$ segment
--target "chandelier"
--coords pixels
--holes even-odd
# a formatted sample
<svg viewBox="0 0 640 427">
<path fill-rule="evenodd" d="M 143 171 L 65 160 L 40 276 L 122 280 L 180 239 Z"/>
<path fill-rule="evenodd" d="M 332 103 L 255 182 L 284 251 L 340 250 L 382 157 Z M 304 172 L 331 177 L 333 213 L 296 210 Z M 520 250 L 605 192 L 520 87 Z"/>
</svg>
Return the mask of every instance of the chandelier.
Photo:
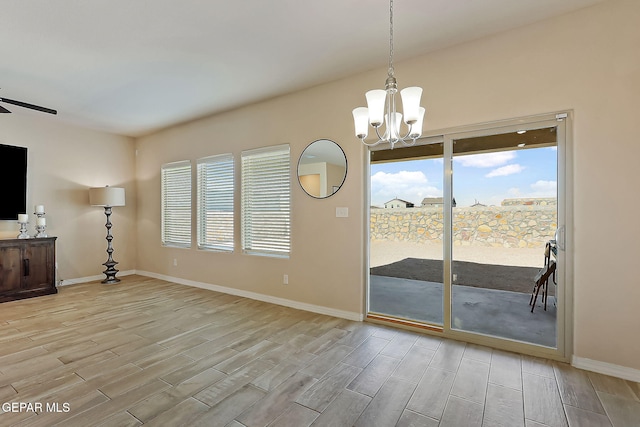
<svg viewBox="0 0 640 427">
<path fill-rule="evenodd" d="M 390 41 L 388 74 L 384 89 L 371 90 L 365 93 L 368 107 L 358 107 L 353 110 L 353 115 L 356 135 L 366 146 L 373 146 L 382 143 L 389 143 L 392 150 L 398 142 L 406 146 L 414 145 L 416 140 L 422 133 L 422 126 L 425 110 L 420 104 L 422 88 L 418 87 L 408 87 L 400 91 L 404 116 L 397 111 L 395 95 L 398 91 L 393 65 L 393 0 L 390 0 Z M 368 135 L 368 127 L 369 123 L 375 130 L 378 140 L 370 144 L 365 141 Z M 384 121 L 385 131 L 381 136 L 381 128 Z M 404 122 L 405 126 L 400 126 Z"/>
</svg>

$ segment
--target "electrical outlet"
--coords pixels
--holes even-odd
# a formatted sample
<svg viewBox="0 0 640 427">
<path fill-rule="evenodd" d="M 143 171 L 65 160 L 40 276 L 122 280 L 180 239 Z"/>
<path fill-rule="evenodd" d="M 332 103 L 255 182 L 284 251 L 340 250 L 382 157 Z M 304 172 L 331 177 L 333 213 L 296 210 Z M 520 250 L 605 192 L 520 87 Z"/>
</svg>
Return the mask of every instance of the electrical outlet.
<svg viewBox="0 0 640 427">
<path fill-rule="evenodd" d="M 457 274 L 453 273 L 455 274 L 452 274 L 452 279 L 454 282 L 457 281 Z"/>
<path fill-rule="evenodd" d="M 288 285 L 289 284 L 288 275 L 286 274 L 284 274 L 283 279 L 283 283 L 284 285 Z"/>
<path fill-rule="evenodd" d="M 348 211 L 348 207 L 336 207 L 336 217 L 348 217 L 349 215 Z"/>
<path fill-rule="evenodd" d="M 177 258 L 176 260 L 174 257 L 173 262 L 173 266 L 177 266 L 178 264 Z"/>
</svg>

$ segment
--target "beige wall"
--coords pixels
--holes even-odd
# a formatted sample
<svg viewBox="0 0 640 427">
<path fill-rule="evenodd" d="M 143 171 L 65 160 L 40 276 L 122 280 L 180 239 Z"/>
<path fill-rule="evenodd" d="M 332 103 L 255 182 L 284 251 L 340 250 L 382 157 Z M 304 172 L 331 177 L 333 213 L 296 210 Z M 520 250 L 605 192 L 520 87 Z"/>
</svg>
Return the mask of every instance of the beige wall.
<svg viewBox="0 0 640 427">
<path fill-rule="evenodd" d="M 351 109 L 364 103 L 364 91 L 384 85 L 384 68 L 163 131 L 138 141 L 139 219 L 138 269 L 355 312 L 362 312 L 364 291 L 363 258 L 365 193 L 364 152 L 352 131 Z M 438 129 L 570 109 L 574 110 L 574 179 L 575 356 L 640 369 L 640 340 L 632 338 L 640 327 L 640 290 L 635 265 L 640 230 L 635 219 L 638 205 L 635 186 L 640 180 L 637 164 L 640 153 L 636 129 L 637 116 L 640 111 L 640 30 L 640 2 L 611 0 L 588 9 L 397 64 L 396 71 L 400 86 L 421 85 L 424 89 L 425 129 Z M 240 253 L 224 254 L 160 247 L 159 172 L 161 163 L 233 151 L 237 160 L 241 150 L 283 143 L 290 143 L 293 166 L 308 143 L 321 138 L 333 139 L 344 148 L 350 165 L 344 188 L 327 200 L 309 198 L 299 187 L 292 168 L 292 254 L 289 260 L 247 256 Z M 335 207 L 349 207 L 349 218 L 335 218 Z M 282 274 L 289 274 L 290 285 L 282 286 Z M 172 266 L 172 258 L 180 260 L 177 267 Z M 601 218 L 612 219 L 603 225 Z"/>
<path fill-rule="evenodd" d="M 106 261 L 106 219 L 103 208 L 89 206 L 88 188 L 94 186 L 115 185 L 125 187 L 127 206 L 115 208 L 112 216 L 115 254 L 113 258 L 121 263 L 116 267 L 121 270 L 135 269 L 136 259 L 135 208 L 136 200 L 134 143 L 132 139 L 78 128 L 62 124 L 56 116 L 45 116 L 40 113 L 9 114 L 5 114 L 0 125 L 0 144 L 28 147 L 27 207 L 30 218 L 29 233 L 34 235 L 35 221 L 33 206 L 37 204 L 45 204 L 48 235 L 58 237 L 57 244 L 58 279 L 66 280 L 101 275 L 104 268 L 101 264 Z M 19 227 L 15 221 L 0 221 L 0 237 L 13 238 L 17 236 Z"/>
<path fill-rule="evenodd" d="M 362 146 L 351 138 L 350 105 L 357 101 L 355 96 L 337 111 L 329 107 L 336 99 L 319 88 L 303 92 L 173 128 L 138 140 L 139 227 L 138 237 L 143 243 L 139 251 L 138 269 L 151 272 L 263 294 L 360 314 L 363 309 L 363 239 L 362 228 L 365 202 L 362 190 Z M 291 144 L 292 230 L 291 259 L 281 259 L 241 254 L 239 238 L 239 200 L 236 200 L 236 251 L 231 254 L 195 250 L 195 228 L 193 232 L 193 249 L 163 248 L 160 241 L 160 167 L 163 163 L 181 160 L 191 160 L 193 165 L 199 157 L 229 152 L 234 154 L 239 179 L 239 158 L 243 150 L 279 144 Z M 335 140 L 358 165 L 351 169 L 343 190 L 328 199 L 321 200 L 310 197 L 301 188 L 295 175 L 298 158 L 309 143 L 320 138 Z M 349 218 L 335 218 L 335 209 L 339 206 L 349 207 Z M 325 111 L 324 120 L 319 124 L 314 115 L 318 111 Z M 289 275 L 289 286 L 282 285 L 284 273 Z M 173 267 L 173 259 L 177 259 L 178 265 Z"/>
</svg>

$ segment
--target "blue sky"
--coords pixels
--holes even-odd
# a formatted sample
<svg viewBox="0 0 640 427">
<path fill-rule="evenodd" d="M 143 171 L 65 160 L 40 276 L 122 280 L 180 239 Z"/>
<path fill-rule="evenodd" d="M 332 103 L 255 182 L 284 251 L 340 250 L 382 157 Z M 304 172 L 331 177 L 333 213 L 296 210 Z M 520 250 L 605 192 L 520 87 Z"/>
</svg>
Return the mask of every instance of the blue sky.
<svg viewBox="0 0 640 427">
<path fill-rule="evenodd" d="M 557 151 L 555 147 L 547 147 L 511 151 L 507 151 L 459 156 L 453 158 L 453 193 L 458 206 L 469 206 L 477 202 L 487 205 L 500 205 L 502 199 L 524 197 L 555 197 L 557 190 Z M 385 202 L 397 197 L 412 202 L 418 206 L 424 197 L 441 197 L 443 189 L 443 159 L 429 159 L 379 164 L 371 164 L 371 204 L 375 206 L 383 206 Z"/>
</svg>

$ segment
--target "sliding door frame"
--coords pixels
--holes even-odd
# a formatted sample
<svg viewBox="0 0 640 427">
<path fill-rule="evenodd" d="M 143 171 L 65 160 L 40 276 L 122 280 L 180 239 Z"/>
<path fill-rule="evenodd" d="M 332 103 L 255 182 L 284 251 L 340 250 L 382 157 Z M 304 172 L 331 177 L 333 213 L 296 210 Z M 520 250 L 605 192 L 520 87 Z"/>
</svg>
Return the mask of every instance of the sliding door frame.
<svg viewBox="0 0 640 427">
<path fill-rule="evenodd" d="M 572 111 L 563 111 L 553 113 L 452 128 L 431 132 L 416 142 L 416 146 L 443 142 L 444 152 L 444 178 L 443 195 L 445 203 L 444 210 L 444 288 L 443 327 L 435 327 L 411 325 L 411 322 L 390 321 L 398 326 L 410 329 L 418 329 L 425 332 L 449 338 L 511 351 L 563 361 L 570 361 L 573 351 L 573 186 Z M 559 269 L 558 274 L 559 283 L 557 299 L 556 334 L 556 348 L 547 347 L 470 332 L 451 329 L 451 274 L 453 249 L 452 244 L 452 173 L 453 145 L 455 140 L 473 137 L 486 136 L 523 130 L 541 129 L 545 127 L 557 127 L 557 201 L 557 222 L 560 233 L 558 237 L 560 241 L 558 256 Z M 387 147 L 376 146 L 366 150 L 366 197 L 365 246 L 366 250 L 365 263 L 365 311 L 366 319 L 373 322 L 384 321 L 380 316 L 369 316 L 369 301 L 370 189 L 370 151 L 383 150 Z"/>
</svg>

